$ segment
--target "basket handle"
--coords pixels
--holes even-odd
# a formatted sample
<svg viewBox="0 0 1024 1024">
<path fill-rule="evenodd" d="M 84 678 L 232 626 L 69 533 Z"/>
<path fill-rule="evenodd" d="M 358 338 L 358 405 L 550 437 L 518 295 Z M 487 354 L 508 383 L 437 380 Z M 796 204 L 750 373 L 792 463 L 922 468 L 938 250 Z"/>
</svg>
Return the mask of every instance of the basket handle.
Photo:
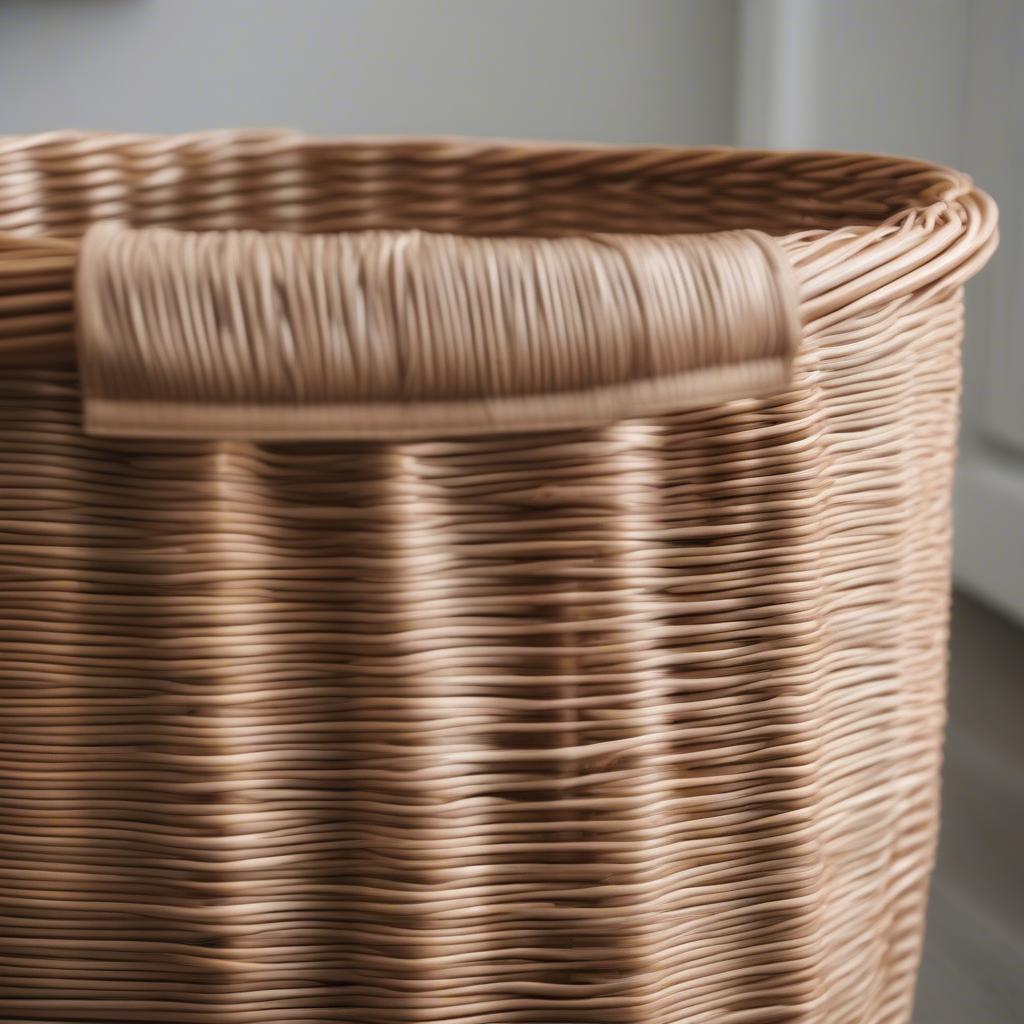
<svg viewBox="0 0 1024 1024">
<path fill-rule="evenodd" d="M 249 439 L 389 439 L 572 428 L 703 405 L 785 389 L 801 334 L 796 287 L 790 261 L 772 238 L 754 230 L 705 235 L 599 235 L 553 238 L 481 238 L 408 231 L 372 231 L 326 235 L 232 231 L 189 232 L 106 223 L 91 227 L 82 241 L 74 288 L 86 431 L 107 436 Z"/>
</svg>

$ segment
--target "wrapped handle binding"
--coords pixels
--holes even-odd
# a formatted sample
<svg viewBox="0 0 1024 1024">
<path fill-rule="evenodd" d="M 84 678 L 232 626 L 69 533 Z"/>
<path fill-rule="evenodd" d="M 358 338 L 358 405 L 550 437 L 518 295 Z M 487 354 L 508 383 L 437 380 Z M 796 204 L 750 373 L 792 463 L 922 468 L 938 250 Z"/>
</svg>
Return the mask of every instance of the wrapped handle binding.
<svg viewBox="0 0 1024 1024">
<path fill-rule="evenodd" d="M 249 439 L 389 439 L 572 428 L 784 390 L 801 335 L 794 272 L 782 248 L 768 235 L 748 230 L 699 235 L 593 235 L 556 238 L 480 238 L 412 231 L 374 231 L 320 235 L 239 231 L 186 232 L 106 223 L 90 228 L 83 240 L 76 273 L 75 303 L 86 431 L 107 436 Z"/>
</svg>

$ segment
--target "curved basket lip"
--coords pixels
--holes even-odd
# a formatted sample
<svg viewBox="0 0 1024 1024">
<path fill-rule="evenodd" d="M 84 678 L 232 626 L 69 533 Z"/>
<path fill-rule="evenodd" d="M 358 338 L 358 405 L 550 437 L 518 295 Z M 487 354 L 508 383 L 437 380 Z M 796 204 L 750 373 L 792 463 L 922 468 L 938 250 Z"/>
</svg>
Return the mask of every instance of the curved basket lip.
<svg viewBox="0 0 1024 1024">
<path fill-rule="evenodd" d="M 971 186 L 971 177 L 951 166 L 906 154 L 868 150 L 745 147 L 721 144 L 689 146 L 660 143 L 617 142 L 457 134 L 388 134 L 361 133 L 345 134 L 312 133 L 285 127 L 203 129 L 191 132 L 143 133 L 100 130 L 58 129 L 49 132 L 0 134 L 0 155 L 47 146 L 75 145 L 88 150 L 93 142 L 100 150 L 113 144 L 126 145 L 153 144 L 169 149 L 208 144 L 239 143 L 267 143 L 269 149 L 303 147 L 331 148 L 344 147 L 423 151 L 438 150 L 486 153 L 505 150 L 542 155 L 564 153 L 587 155 L 604 153 L 653 157 L 703 156 L 728 158 L 733 156 L 762 157 L 774 163 L 817 158 L 895 165 L 943 174 L 953 183 Z"/>
<path fill-rule="evenodd" d="M 905 298 L 913 292 L 922 297 L 961 285 L 984 265 L 998 243 L 996 203 L 965 174 L 944 165 L 901 155 L 839 150 L 778 150 L 724 146 L 683 147 L 674 145 L 524 139 L 463 135 L 399 135 L 387 134 L 321 135 L 274 127 L 209 129 L 185 133 L 143 133 L 71 130 L 0 136 L 0 159 L 52 147 L 56 153 L 69 146 L 77 156 L 128 146 L 153 146 L 154 156 L 190 147 L 246 146 L 254 153 L 296 149 L 390 150 L 406 158 L 425 162 L 477 155 L 513 160 L 518 156 L 586 159 L 604 154 L 635 158 L 637 170 L 684 157 L 709 169 L 741 159 L 758 162 L 767 170 L 793 162 L 821 162 L 821 168 L 849 166 L 853 176 L 875 177 L 888 167 L 911 179 L 921 176 L 920 203 L 909 203 L 880 221 L 853 218 L 839 227 L 807 227 L 774 235 L 794 266 L 805 337 L 865 308 Z M 50 251 L 56 260 L 68 261 L 78 246 L 72 237 L 0 229 L 0 278 L 9 270 L 3 256 L 31 245 L 37 257 Z M 0 329 L 0 364 L 11 346 L 22 359 L 32 344 L 8 346 Z M 55 335 L 38 348 L 52 352 L 63 347 Z M 628 173 L 629 166 L 619 163 L 618 174 Z M 67 348 L 72 345 L 72 331 L 67 331 Z M 73 263 L 66 270 L 70 282 Z"/>
<path fill-rule="evenodd" d="M 581 154 L 604 153 L 659 155 L 739 155 L 758 156 L 785 161 L 789 158 L 831 158 L 904 164 L 924 170 L 944 172 L 952 180 L 970 183 L 970 177 L 950 166 L 909 155 L 884 151 L 835 149 L 746 147 L 721 144 L 690 146 L 661 143 L 622 142 L 448 133 L 425 134 L 361 133 L 343 134 L 311 133 L 282 126 L 201 129 L 189 132 L 122 132 L 106 130 L 58 129 L 46 132 L 0 134 L 0 154 L 45 145 L 95 143 L 105 146 L 113 142 L 124 144 L 169 143 L 172 148 L 202 143 L 243 142 L 261 142 L 323 147 L 360 146 L 399 149 L 410 147 L 425 150 L 441 148 L 480 151 L 509 149 L 540 153 L 572 152 Z"/>
<path fill-rule="evenodd" d="M 920 197 L 928 201 L 906 206 L 895 216 L 934 208 L 937 203 L 949 203 L 971 195 L 976 200 L 979 223 L 985 228 L 977 240 L 979 250 L 995 231 L 996 206 L 991 196 L 976 186 L 970 176 L 947 165 L 901 154 L 838 149 L 775 149 L 721 145 L 697 146 L 583 141 L 448 134 L 367 134 L 335 135 L 310 133 L 283 127 L 260 128 L 219 128 L 180 133 L 144 133 L 59 129 L 50 132 L 0 135 L 0 161 L 6 155 L 48 147 L 73 146 L 82 153 L 122 146 L 153 144 L 160 151 L 230 144 L 266 144 L 267 152 L 300 148 L 393 150 L 407 156 L 442 156 L 503 153 L 530 155 L 573 155 L 584 157 L 603 154 L 634 155 L 640 167 L 656 159 L 706 159 L 708 167 L 740 157 L 764 161 L 764 167 L 815 160 L 859 165 L 859 173 L 869 168 L 895 167 L 932 176 L 934 180 Z M 881 224 L 852 219 L 840 229 L 810 228 L 777 234 L 781 238 L 803 239 L 811 231 L 837 235 L 849 230 L 868 230 Z M 37 244 L 68 241 L 64 237 L 30 234 Z M 26 233 L 0 230 L 0 237 L 26 237 Z M 943 181 L 947 187 L 936 192 L 934 187 Z"/>
</svg>

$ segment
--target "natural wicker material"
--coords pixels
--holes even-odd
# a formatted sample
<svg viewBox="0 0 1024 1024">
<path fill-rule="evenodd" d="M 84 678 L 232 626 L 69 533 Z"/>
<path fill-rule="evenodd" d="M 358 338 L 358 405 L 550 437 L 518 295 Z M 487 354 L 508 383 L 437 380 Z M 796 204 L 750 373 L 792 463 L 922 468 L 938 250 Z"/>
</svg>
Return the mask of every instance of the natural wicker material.
<svg viewBox="0 0 1024 1024">
<path fill-rule="evenodd" d="M 907 1020 L 934 842 L 947 618 L 949 494 L 958 387 L 961 287 L 994 247 L 994 206 L 960 174 L 912 161 L 872 156 L 596 148 L 465 142 L 322 142 L 286 133 L 160 137 L 61 135 L 0 140 L 0 705 L 0 1019 L 6 1023 L 291 1024 L 571 1024 L 874 1024 Z M 394 353 L 401 372 L 317 377 L 306 358 L 338 354 L 336 317 L 372 295 L 346 272 L 331 317 L 294 335 L 320 274 L 364 243 L 390 259 L 412 239 L 428 255 L 467 269 L 460 285 L 510 315 L 440 338 L 399 321 L 409 302 L 392 298 L 387 330 L 345 333 L 344 355 Z M 622 311 L 629 360 L 578 289 L 565 292 L 547 334 L 518 321 L 527 266 L 568 249 L 552 280 L 596 281 L 591 247 L 619 233 L 628 266 L 648 268 L 651 249 L 674 261 L 669 296 L 690 273 L 722 297 L 700 313 L 677 301 L 667 322 Z M 223 290 L 280 251 L 290 255 L 247 299 L 246 311 L 271 309 L 237 378 L 218 355 L 181 346 L 237 344 Z M 103 220 L 220 233 L 193 237 L 102 228 L 90 235 L 78 282 L 86 399 L 111 439 L 86 434 L 72 343 L 79 238 Z M 507 354 L 529 336 L 577 353 L 544 372 L 469 373 L 488 336 Z M 158 296 L 187 294 L 215 303 L 214 331 L 168 320 Z M 234 247 L 221 273 L 188 278 L 193 244 Z M 738 399 L 721 383 L 760 359 L 772 364 Z M 327 418 L 278 430 L 278 416 L 316 401 Z M 194 396 L 207 419 L 188 441 L 138 435 L 183 432 Z M 678 386 L 679 411 L 647 405 L 661 380 Z M 744 307 L 775 328 L 740 344 Z M 742 230 L 728 241 L 636 237 Z M 620 276 L 617 295 L 654 296 L 646 270 L 630 292 Z M 791 332 L 794 287 L 803 331 L 791 366 Z M 321 339 L 288 362 L 287 337 Z M 375 420 L 365 431 L 347 405 L 358 400 Z M 417 280 L 435 296 L 449 271 Z M 328 236 L 315 247 L 282 231 Z"/>
<path fill-rule="evenodd" d="M 301 235 L 247 231 L 188 232 L 101 224 L 87 232 L 78 259 L 76 299 L 86 432 L 110 435 L 233 438 L 396 438 L 593 426 L 643 411 L 651 414 L 784 388 L 800 336 L 795 277 L 783 250 L 764 233 L 739 231 L 697 235 L 487 239 L 412 231 Z"/>
</svg>

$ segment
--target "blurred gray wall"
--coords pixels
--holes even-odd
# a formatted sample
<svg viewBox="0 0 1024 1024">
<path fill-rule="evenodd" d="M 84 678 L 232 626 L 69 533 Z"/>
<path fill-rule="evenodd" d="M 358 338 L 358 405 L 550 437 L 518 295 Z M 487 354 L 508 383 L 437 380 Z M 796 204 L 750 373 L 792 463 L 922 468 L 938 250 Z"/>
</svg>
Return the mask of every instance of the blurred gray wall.
<svg viewBox="0 0 1024 1024">
<path fill-rule="evenodd" d="M 702 144 L 732 141 L 736 2 L 721 0 L 0 0 L 0 133 L 14 133 L 65 127 L 145 131 L 178 131 L 231 126 L 287 126 L 325 133 L 444 133 Z"/>
</svg>

